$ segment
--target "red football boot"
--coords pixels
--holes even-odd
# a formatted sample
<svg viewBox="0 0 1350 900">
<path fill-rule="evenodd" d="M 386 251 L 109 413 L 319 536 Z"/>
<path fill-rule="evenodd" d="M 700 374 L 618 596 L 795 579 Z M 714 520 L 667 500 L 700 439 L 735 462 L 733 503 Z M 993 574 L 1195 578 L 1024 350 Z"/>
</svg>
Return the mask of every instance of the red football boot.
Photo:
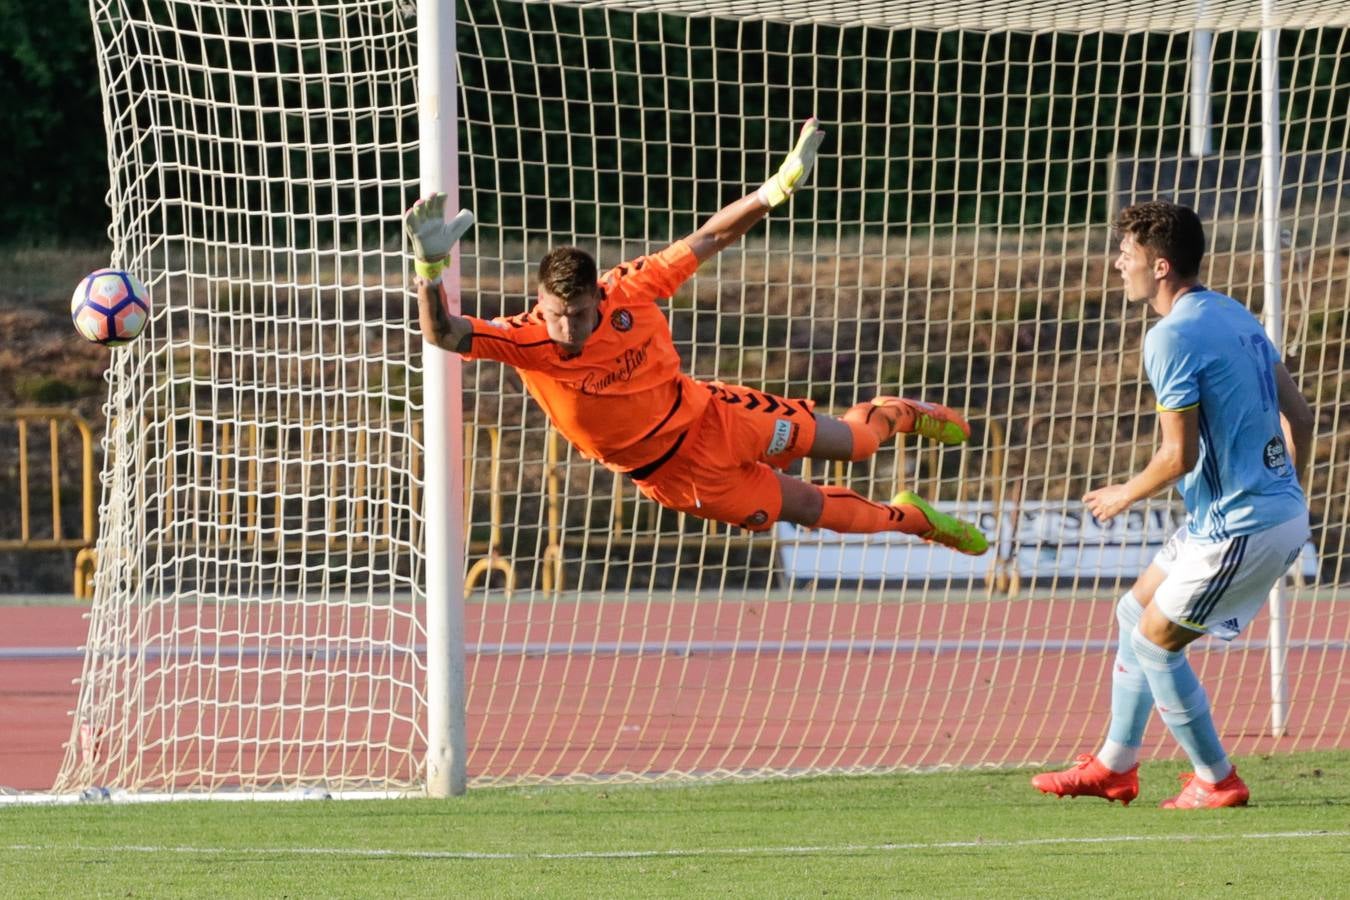
<svg viewBox="0 0 1350 900">
<path fill-rule="evenodd" d="M 1075 765 L 1067 770 L 1039 774 L 1032 777 L 1032 785 L 1040 791 L 1061 797 L 1096 796 L 1112 801 L 1119 800 L 1125 807 L 1139 795 L 1138 764 L 1122 774 L 1109 769 L 1092 754 L 1077 755 Z"/>
<path fill-rule="evenodd" d="M 1245 806 L 1250 798 L 1249 789 L 1239 777 L 1235 768 L 1223 779 L 1217 783 L 1211 783 L 1203 780 L 1193 773 L 1185 773 L 1180 776 L 1183 786 L 1182 791 L 1176 796 L 1163 801 L 1159 806 L 1166 809 L 1186 809 L 1217 808 Z"/>
</svg>

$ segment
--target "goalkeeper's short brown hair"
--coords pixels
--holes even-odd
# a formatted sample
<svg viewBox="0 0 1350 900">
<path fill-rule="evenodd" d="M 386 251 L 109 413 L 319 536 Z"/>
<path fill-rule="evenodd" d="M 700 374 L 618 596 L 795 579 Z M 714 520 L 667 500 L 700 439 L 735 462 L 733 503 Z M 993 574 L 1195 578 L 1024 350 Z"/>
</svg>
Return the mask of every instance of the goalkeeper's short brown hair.
<svg viewBox="0 0 1350 900">
<path fill-rule="evenodd" d="M 598 273 L 595 260 L 586 252 L 575 246 L 563 246 L 552 249 L 544 256 L 539 265 L 538 282 L 546 291 L 566 302 L 573 298 L 596 290 Z"/>
<path fill-rule="evenodd" d="M 1205 240 L 1203 227 L 1196 213 L 1188 207 L 1165 201 L 1149 201 L 1127 207 L 1118 214 L 1113 227 L 1119 238 L 1129 235 L 1154 258 L 1162 258 L 1168 260 L 1176 274 L 1184 279 L 1198 276 L 1205 249 Z"/>
</svg>

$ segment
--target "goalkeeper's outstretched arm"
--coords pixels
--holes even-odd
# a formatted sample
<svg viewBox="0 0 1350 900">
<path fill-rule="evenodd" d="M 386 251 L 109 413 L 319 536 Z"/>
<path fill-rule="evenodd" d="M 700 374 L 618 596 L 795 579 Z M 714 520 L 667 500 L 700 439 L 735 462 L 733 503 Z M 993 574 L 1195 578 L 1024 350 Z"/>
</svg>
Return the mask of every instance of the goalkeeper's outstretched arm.
<svg viewBox="0 0 1350 900">
<path fill-rule="evenodd" d="M 439 348 L 454 352 L 467 352 L 473 329 L 470 320 L 449 313 L 443 301 L 440 276 L 448 264 L 453 246 L 473 223 L 473 214 L 463 209 L 448 223 L 444 218 L 446 194 L 434 193 L 417 201 L 404 215 L 405 230 L 411 243 L 417 280 L 420 328 L 425 339 Z"/>
<path fill-rule="evenodd" d="M 774 175 L 755 191 L 723 208 L 685 239 L 700 263 L 741 238 L 752 227 L 762 219 L 770 209 L 786 201 L 808 178 L 815 161 L 818 148 L 825 135 L 814 116 L 803 125 L 796 144 Z"/>
<path fill-rule="evenodd" d="M 468 319 L 449 313 L 445 304 L 440 281 L 433 283 L 419 276 L 417 282 L 420 328 L 425 340 L 444 350 L 459 353 L 466 353 L 470 350 L 473 325 Z"/>
</svg>

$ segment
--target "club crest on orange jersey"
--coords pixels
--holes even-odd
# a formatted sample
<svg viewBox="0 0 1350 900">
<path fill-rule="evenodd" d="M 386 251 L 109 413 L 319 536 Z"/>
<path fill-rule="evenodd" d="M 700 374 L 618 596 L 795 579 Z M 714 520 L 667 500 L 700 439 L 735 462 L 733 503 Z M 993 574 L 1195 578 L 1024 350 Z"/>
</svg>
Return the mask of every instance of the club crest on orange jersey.
<svg viewBox="0 0 1350 900">
<path fill-rule="evenodd" d="M 612 326 L 616 331 L 623 332 L 629 331 L 633 326 L 633 317 L 630 311 L 626 309 L 621 308 L 616 310 L 611 314 L 610 321 Z"/>
</svg>

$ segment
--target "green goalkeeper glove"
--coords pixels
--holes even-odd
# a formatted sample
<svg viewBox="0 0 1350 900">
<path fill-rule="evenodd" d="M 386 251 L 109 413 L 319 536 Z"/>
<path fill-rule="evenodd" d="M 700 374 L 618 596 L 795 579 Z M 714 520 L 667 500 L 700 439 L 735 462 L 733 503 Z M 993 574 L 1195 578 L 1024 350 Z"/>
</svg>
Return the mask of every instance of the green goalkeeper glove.
<svg viewBox="0 0 1350 900">
<path fill-rule="evenodd" d="M 471 211 L 463 208 L 448 224 L 444 218 L 446 195 L 438 192 L 416 201 L 404 214 L 405 229 L 413 249 L 414 267 L 417 274 L 433 284 L 439 282 L 442 272 L 449 262 L 450 250 L 475 221 Z"/>
<path fill-rule="evenodd" d="M 759 188 L 757 193 L 760 200 L 766 207 L 772 208 L 784 202 L 806 181 L 814 164 L 818 148 L 825 135 L 819 128 L 817 120 L 812 116 L 803 126 L 796 144 L 777 172 Z"/>
</svg>

